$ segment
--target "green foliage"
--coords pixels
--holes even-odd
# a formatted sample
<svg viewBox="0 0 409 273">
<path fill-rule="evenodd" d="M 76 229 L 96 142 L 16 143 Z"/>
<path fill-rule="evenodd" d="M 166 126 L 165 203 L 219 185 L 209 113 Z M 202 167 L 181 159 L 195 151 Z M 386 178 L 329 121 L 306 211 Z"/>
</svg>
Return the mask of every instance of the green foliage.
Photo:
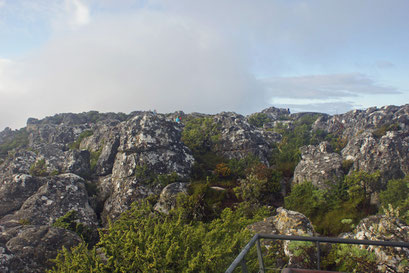
<svg viewBox="0 0 409 273">
<path fill-rule="evenodd" d="M 92 242 L 93 238 L 93 234 L 91 229 L 89 227 L 78 221 L 79 219 L 76 211 L 72 210 L 68 212 L 63 216 L 57 219 L 52 225 L 52 226 L 61 228 L 66 229 L 72 231 L 76 233 L 86 241 L 84 242 Z"/>
<path fill-rule="evenodd" d="M 311 130 L 311 126 L 318 117 L 319 116 L 315 114 L 305 115 L 295 122 L 294 123 L 291 129 L 279 126 L 274 130 L 282 135 L 282 139 L 280 143 L 274 147 L 273 147 L 271 159 L 271 165 L 275 166 L 277 170 L 281 172 L 285 177 L 292 177 L 296 166 L 301 158 L 299 148 L 306 145 L 319 143 L 317 138 L 318 134 L 313 137 L 313 133 Z"/>
<path fill-rule="evenodd" d="M 351 231 L 354 226 L 363 218 L 376 212 L 376 207 L 370 204 L 371 193 L 379 190 L 380 185 L 379 178 L 379 173 L 369 174 L 361 171 L 359 172 L 353 172 L 342 181 L 332 184 L 328 190 L 321 190 L 316 187 L 310 182 L 305 182 L 294 186 L 291 192 L 285 199 L 285 207 L 289 209 L 301 212 L 310 219 L 318 232 L 324 235 L 337 235 L 343 232 Z"/>
<path fill-rule="evenodd" d="M 144 165 L 137 165 L 135 171 L 135 178 L 137 178 L 141 183 L 145 184 L 158 185 L 165 186 L 167 185 L 181 180 L 181 178 L 176 174 L 178 173 L 174 172 L 167 174 L 155 174 L 152 169 L 151 170 L 147 164 L 142 164 Z"/>
<path fill-rule="evenodd" d="M 4 158 L 7 157 L 9 151 L 11 151 L 14 149 L 27 147 L 29 141 L 28 140 L 28 133 L 25 127 L 21 129 L 16 131 L 15 130 L 13 136 L 4 140 L 0 145 L 0 158 Z"/>
<path fill-rule="evenodd" d="M 211 118 L 205 117 L 207 118 L 196 118 L 191 120 L 187 122 L 183 131 L 181 139 L 184 143 L 187 146 L 191 149 L 194 154 L 203 154 L 211 150 L 218 142 L 220 138 L 220 126 Z"/>
<path fill-rule="evenodd" d="M 245 217 L 240 210 L 234 212 L 229 209 L 223 211 L 220 218 L 216 219 L 209 223 L 184 221 L 178 212 L 168 216 L 154 214 L 151 204 L 145 203 L 141 205 L 135 204 L 132 209 L 125 213 L 104 232 L 101 232 L 101 238 L 98 244 L 90 251 L 83 243 L 70 251 L 62 250 L 55 260 L 55 266 L 51 272 L 220 272 L 225 270 L 252 236 L 250 232 L 244 228 L 254 221 L 261 220 L 264 215 L 259 214 L 250 219 Z M 252 248 L 247 257 L 249 269 L 253 271 L 257 269 L 257 258 L 256 249 Z"/>
<path fill-rule="evenodd" d="M 102 152 L 102 146 L 99 150 L 95 151 L 91 151 L 90 154 L 90 169 L 92 173 L 94 172 L 99 158 Z"/>
<path fill-rule="evenodd" d="M 380 272 L 377 267 L 379 264 L 377 260 L 376 256 L 373 251 L 366 249 L 361 248 L 357 246 L 349 245 L 338 244 L 333 246 L 329 254 L 323 262 L 324 266 L 333 270 L 344 272 Z"/>
<path fill-rule="evenodd" d="M 314 244 L 312 242 L 302 241 L 290 241 L 289 245 L 288 243 L 288 248 L 293 254 L 292 260 L 294 264 L 300 265 L 304 268 L 312 268 L 316 267 L 315 259 L 311 259 L 311 257 L 314 257 L 316 252 L 316 248 Z"/>
<path fill-rule="evenodd" d="M 234 179 L 241 178 L 245 178 L 248 173 L 247 171 L 251 169 L 253 167 L 259 164 L 260 164 L 260 162 L 259 158 L 254 155 L 250 154 L 245 157 L 240 159 L 234 159 L 236 158 L 230 159 L 227 163 L 227 164 L 231 172 L 231 177 Z"/>
<path fill-rule="evenodd" d="M 372 133 L 374 137 L 379 139 L 380 138 L 385 135 L 389 131 L 396 131 L 400 129 L 400 127 L 398 123 L 394 123 L 390 124 L 384 124 L 381 126 L 375 129 Z"/>
<path fill-rule="evenodd" d="M 397 210 L 399 217 L 407 223 L 409 223 L 409 177 L 405 177 L 404 179 L 390 180 L 388 183 L 386 190 L 380 192 L 380 201 L 382 208 L 382 210 L 384 213 L 387 207 L 391 206 L 391 209 Z"/>
<path fill-rule="evenodd" d="M 256 127 L 263 127 L 263 125 L 271 120 L 268 116 L 267 114 L 263 113 L 257 113 L 250 115 L 248 119 L 249 124 L 250 124 Z"/>
<path fill-rule="evenodd" d="M 30 225 L 31 223 L 29 219 L 23 218 L 21 220 L 20 218 L 18 222 L 19 224 L 24 226 L 25 225 Z"/>
<path fill-rule="evenodd" d="M 345 175 L 346 174 L 347 174 L 351 168 L 353 166 L 354 162 L 353 160 L 343 160 L 341 164 L 341 167 Z"/>
<path fill-rule="evenodd" d="M 82 140 L 88 137 L 93 135 L 93 131 L 91 130 L 84 130 L 73 143 L 69 144 L 69 148 L 72 150 L 75 149 L 79 149 L 80 145 Z"/>
<path fill-rule="evenodd" d="M 273 170 L 262 164 L 258 164 L 251 169 L 250 172 L 245 179 L 240 179 L 239 186 L 234 189 L 237 196 L 243 200 L 248 202 L 252 204 L 267 205 L 271 205 L 274 200 L 280 198 L 280 182 L 281 176 L 279 172 Z"/>
<path fill-rule="evenodd" d="M 42 160 L 37 160 L 36 162 L 32 164 L 29 170 L 29 174 L 33 176 L 47 176 L 50 174 L 47 172 L 47 168 L 45 159 L 40 159 Z"/>
<path fill-rule="evenodd" d="M 224 191 L 219 191 L 211 188 L 210 182 L 196 181 L 191 183 L 188 190 L 189 194 L 188 195 L 182 194 L 177 197 L 177 207 L 180 208 L 180 212 L 183 219 L 192 220 L 208 221 L 215 218 L 219 216 L 223 208 L 222 203 L 226 197 L 227 193 Z"/>
<path fill-rule="evenodd" d="M 325 191 L 320 190 L 316 187 L 310 182 L 303 182 L 305 183 L 298 184 L 293 187 L 291 192 L 285 199 L 285 207 L 291 210 L 297 211 L 302 213 L 308 217 L 314 217 L 318 215 L 323 211 L 326 206 Z"/>
</svg>

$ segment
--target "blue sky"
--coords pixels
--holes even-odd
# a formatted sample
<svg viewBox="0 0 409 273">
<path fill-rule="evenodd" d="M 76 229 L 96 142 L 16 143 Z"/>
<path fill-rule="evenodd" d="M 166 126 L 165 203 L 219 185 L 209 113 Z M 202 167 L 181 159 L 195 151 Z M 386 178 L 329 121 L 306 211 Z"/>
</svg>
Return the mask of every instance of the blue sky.
<svg viewBox="0 0 409 273">
<path fill-rule="evenodd" d="M 92 110 L 121 112 L 154 109 L 164 113 L 177 110 L 213 113 L 224 111 L 233 111 L 246 114 L 271 106 L 290 108 L 291 112 L 302 111 L 315 111 L 337 114 L 351 110 L 392 104 L 399 105 L 408 103 L 409 97 L 409 1 L 369 0 L 354 1 L 314 0 L 220 0 L 216 1 L 166 0 L 0 0 L 0 130 L 7 126 L 18 128 L 24 126 L 28 117 L 39 118 L 61 112 L 79 112 Z"/>
</svg>

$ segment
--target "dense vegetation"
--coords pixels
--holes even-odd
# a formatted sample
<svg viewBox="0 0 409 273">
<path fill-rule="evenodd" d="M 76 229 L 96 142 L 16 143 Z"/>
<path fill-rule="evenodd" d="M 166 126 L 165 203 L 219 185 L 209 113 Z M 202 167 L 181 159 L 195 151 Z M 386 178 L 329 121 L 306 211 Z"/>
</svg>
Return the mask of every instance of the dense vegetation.
<svg viewBox="0 0 409 273">
<path fill-rule="evenodd" d="M 14 131 L 11 137 L 6 138 L 1 144 L 0 142 L 0 160 L 5 158 L 9 154 L 7 153 L 13 150 L 13 149 L 26 147 L 28 144 L 28 133 L 26 129 L 27 128 L 22 128 L 22 129 Z"/>
<path fill-rule="evenodd" d="M 101 239 L 95 247 L 88 249 L 85 244 L 81 244 L 70 251 L 65 249 L 55 258 L 56 266 L 49 272 L 219 272 L 226 268 L 251 237 L 250 232 L 244 228 L 252 222 L 259 220 L 270 213 L 265 209 L 260 209 L 252 213 L 251 217 L 246 216 L 245 209 L 240 208 L 234 211 L 227 209 L 223 210 L 219 218 L 207 223 L 200 221 L 191 221 L 185 218 L 181 210 L 174 211 L 168 216 L 155 213 L 148 202 L 136 204 L 118 220 L 100 233 Z M 254 248 L 249 255 L 249 268 L 253 270 L 256 268 L 256 254 Z"/>
</svg>

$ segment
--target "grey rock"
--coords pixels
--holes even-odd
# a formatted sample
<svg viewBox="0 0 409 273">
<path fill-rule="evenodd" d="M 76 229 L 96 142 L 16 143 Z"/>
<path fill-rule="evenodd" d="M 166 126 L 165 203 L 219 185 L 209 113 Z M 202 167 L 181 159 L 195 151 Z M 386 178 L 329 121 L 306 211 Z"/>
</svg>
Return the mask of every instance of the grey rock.
<svg viewBox="0 0 409 273">
<path fill-rule="evenodd" d="M 169 211 L 175 208 L 176 204 L 176 199 L 179 193 L 180 194 L 187 194 L 188 183 L 180 182 L 176 182 L 168 185 L 163 189 L 161 193 L 158 201 L 154 207 L 155 210 L 169 215 Z"/>
<path fill-rule="evenodd" d="M 276 216 L 269 217 L 260 222 L 257 222 L 247 227 L 250 230 L 255 233 L 289 235 L 302 236 L 315 236 L 316 234 L 312 224 L 307 217 L 300 213 L 282 208 L 278 208 Z M 289 266 L 295 268 L 311 268 L 315 266 L 316 256 L 315 246 L 309 246 L 305 247 L 305 252 L 307 257 L 296 256 L 294 252 L 289 246 L 290 242 L 285 240 L 282 244 L 284 253 L 289 259 Z"/>
<path fill-rule="evenodd" d="M 36 193 L 39 188 L 46 181 L 24 174 L 18 174 L 7 178 L 0 182 L 0 218 L 4 216 L 20 209 L 25 200 L 31 196 Z"/>
<path fill-rule="evenodd" d="M 396 217 L 392 215 L 377 215 L 375 216 L 370 216 L 362 220 L 356 227 L 353 232 L 344 235 L 343 238 L 349 238 L 363 240 L 386 241 L 396 241 L 409 242 L 409 226 L 407 225 Z M 401 262 L 408 259 L 409 259 L 409 249 L 405 248 L 394 248 L 374 246 L 367 246 L 365 248 L 372 252 L 376 255 L 378 264 L 378 270 L 381 272 L 408 272 L 409 266 Z M 363 245 L 358 247 L 364 248 Z"/>
<path fill-rule="evenodd" d="M 50 260 L 56 257 L 59 250 L 63 247 L 70 248 L 78 244 L 81 240 L 78 235 L 70 231 L 63 229 L 47 226 L 38 226 L 28 225 L 26 226 L 20 226 L 10 230 L 1 233 L 0 238 L 0 271 L 7 273 L 27 272 L 31 273 L 43 272 L 52 266 Z"/>
<path fill-rule="evenodd" d="M 67 213 L 72 210 L 76 211 L 79 221 L 89 226 L 97 226 L 97 221 L 95 213 L 89 205 L 88 200 L 87 192 L 82 178 L 73 174 L 64 174 L 47 178 L 37 178 L 42 184 L 35 193 L 25 200 L 20 209 L 12 214 L 9 214 L 0 219 L 0 224 L 25 222 L 36 225 L 50 225 L 55 222 L 58 218 L 63 216 Z"/>
<path fill-rule="evenodd" d="M 331 184 L 334 184 L 338 181 L 343 178 L 344 173 L 342 169 L 342 156 L 336 153 L 332 153 L 332 149 L 328 142 L 324 142 L 317 146 L 308 145 L 301 148 L 301 155 L 302 159 L 296 167 L 294 173 L 293 183 L 298 184 L 306 181 L 310 181 L 314 185 L 321 189 L 325 189 L 329 188 Z"/>
<path fill-rule="evenodd" d="M 249 124 L 245 117 L 235 113 L 227 112 L 223 112 L 214 116 L 214 121 L 218 124 L 221 129 L 221 135 L 219 143 L 215 149 L 217 153 L 229 159 L 235 158 L 240 159 L 252 154 L 258 157 L 263 164 L 269 165 L 269 156 L 272 142 L 278 138 L 274 133 L 268 133 L 260 129 L 258 129 Z M 268 136 L 268 138 L 271 142 L 266 140 L 265 136 Z"/>
</svg>

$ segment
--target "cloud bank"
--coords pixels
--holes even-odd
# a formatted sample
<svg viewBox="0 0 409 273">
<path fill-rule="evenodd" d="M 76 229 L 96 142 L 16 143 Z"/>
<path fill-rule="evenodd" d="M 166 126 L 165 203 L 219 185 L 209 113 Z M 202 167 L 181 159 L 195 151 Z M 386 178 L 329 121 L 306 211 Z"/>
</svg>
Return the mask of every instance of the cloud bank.
<svg viewBox="0 0 409 273">
<path fill-rule="evenodd" d="M 368 71 L 351 69 L 352 63 L 369 63 L 380 71 L 393 71 L 401 67 L 396 59 L 390 60 L 391 55 L 377 53 L 381 52 L 406 50 L 409 45 L 407 15 L 408 2 L 398 0 L 391 5 L 379 0 L 364 0 L 359 2 L 348 0 L 337 2 L 322 0 L 309 1 L 233 0 L 220 1 L 160 0 L 137 1 L 133 0 L 114 1 L 108 0 L 28 0 L 0 1 L 5 4 L 1 8 L 0 39 L 14 32 L 21 36 L 15 39 L 25 45 L 43 26 L 47 28 L 43 44 L 15 59 L 0 55 L 0 115 L 0 130 L 6 126 L 21 127 L 30 115 L 39 118 L 59 112 L 78 112 L 90 110 L 124 112 L 153 109 L 164 112 L 179 110 L 212 113 L 222 111 L 234 111 L 246 114 L 272 105 L 301 109 L 305 111 L 344 112 L 359 105 L 358 100 L 365 96 L 401 95 L 399 88 L 380 80 Z M 11 31 L 7 27 L 15 21 L 20 25 L 30 25 L 28 30 L 17 27 Z M 362 61 L 361 56 L 370 56 Z"/>
</svg>

